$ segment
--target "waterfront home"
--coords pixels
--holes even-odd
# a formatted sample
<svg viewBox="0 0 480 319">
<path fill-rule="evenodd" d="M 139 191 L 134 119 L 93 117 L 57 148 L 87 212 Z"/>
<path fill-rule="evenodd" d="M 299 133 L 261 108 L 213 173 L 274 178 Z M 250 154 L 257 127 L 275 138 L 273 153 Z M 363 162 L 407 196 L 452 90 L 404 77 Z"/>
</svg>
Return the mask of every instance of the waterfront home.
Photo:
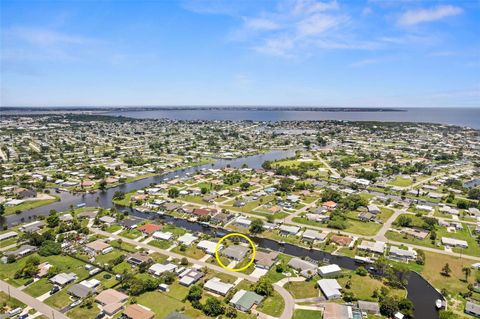
<svg viewBox="0 0 480 319">
<path fill-rule="evenodd" d="M 121 225 L 126 229 L 133 229 L 138 227 L 138 226 L 142 221 L 141 219 L 135 218 L 129 218 L 121 221 L 120 224 Z"/>
<path fill-rule="evenodd" d="M 185 233 L 185 234 L 179 237 L 178 237 L 177 241 L 182 244 L 189 246 L 195 241 L 199 238 L 195 236 L 190 233 Z"/>
<path fill-rule="evenodd" d="M 329 265 L 318 267 L 318 274 L 323 278 L 330 278 L 335 277 L 341 274 L 341 269 L 338 265 L 334 264 L 331 264 Z"/>
<path fill-rule="evenodd" d="M 317 281 L 317 285 L 328 300 L 340 299 L 342 297 L 341 290 L 342 288 L 336 279 L 321 279 Z"/>
<path fill-rule="evenodd" d="M 331 237 L 331 241 L 336 244 L 340 246 L 349 246 L 352 244 L 353 240 L 353 238 L 345 236 L 339 235 L 334 235 Z"/>
<path fill-rule="evenodd" d="M 212 255 L 215 254 L 215 251 L 217 243 L 212 241 L 205 240 L 201 240 L 197 245 L 198 248 L 203 250 L 208 254 Z M 224 246 L 221 244 L 219 248 L 219 250 L 222 250 Z"/>
<path fill-rule="evenodd" d="M 139 231 L 148 236 L 149 236 L 156 232 L 161 230 L 163 226 L 155 224 L 147 223 L 137 228 Z"/>
<path fill-rule="evenodd" d="M 99 239 L 92 242 L 86 244 L 84 249 L 87 253 L 95 255 L 99 253 L 106 254 L 112 251 L 113 251 L 113 247 L 109 244 L 106 243 Z"/>
<path fill-rule="evenodd" d="M 295 235 L 300 231 L 300 227 L 297 226 L 281 225 L 279 228 L 280 235 L 285 236 L 291 235 Z"/>
<path fill-rule="evenodd" d="M 317 265 L 301 259 L 297 257 L 294 257 L 289 261 L 287 265 L 293 269 L 297 270 L 300 274 L 301 275 L 306 278 L 310 278 L 314 276 L 316 272 L 317 268 Z"/>
<path fill-rule="evenodd" d="M 204 287 L 205 290 L 212 292 L 219 295 L 224 296 L 234 287 L 234 285 L 229 283 L 223 283 L 219 278 L 215 277 L 205 282 Z"/>
<path fill-rule="evenodd" d="M 26 233 L 31 233 L 36 232 L 45 227 L 45 223 L 42 221 L 33 221 L 35 222 L 28 223 L 23 225 L 19 227 L 19 230 Z"/>
<path fill-rule="evenodd" d="M 75 273 L 71 272 L 72 273 L 60 273 L 49 279 L 49 281 L 53 284 L 60 286 L 64 286 L 75 281 L 77 279 L 77 275 Z"/>
<path fill-rule="evenodd" d="M 391 246 L 389 252 L 389 258 L 395 260 L 401 261 L 404 262 L 408 262 L 416 259 L 417 257 L 417 252 L 410 247 L 407 249 L 402 249 L 395 246 Z"/>
<path fill-rule="evenodd" d="M 256 265 L 256 267 L 269 270 L 271 267 L 276 261 L 278 257 L 279 253 L 274 251 L 266 252 L 261 251 L 257 251 L 254 261 Z"/>
<path fill-rule="evenodd" d="M 263 301 L 264 297 L 254 292 L 248 291 L 242 289 L 238 291 L 237 291 L 231 299 L 229 303 L 231 305 L 237 309 L 241 311 L 246 312 L 250 310 L 253 306 L 254 305 L 258 305 Z"/>
<path fill-rule="evenodd" d="M 173 233 L 169 232 L 168 232 L 157 231 L 153 233 L 152 237 L 155 239 L 161 240 L 165 240 L 167 241 L 172 239 L 173 237 Z"/>
<path fill-rule="evenodd" d="M 379 241 L 371 241 L 363 240 L 357 247 L 357 249 L 370 252 L 376 253 L 382 255 L 384 253 L 386 246 L 385 242 Z"/>
<path fill-rule="evenodd" d="M 111 216 L 103 216 L 99 218 L 99 220 L 102 224 L 111 225 L 115 223 L 116 223 L 116 218 L 115 218 Z"/>
<path fill-rule="evenodd" d="M 241 245 L 231 245 L 226 248 L 222 251 L 222 255 L 227 257 L 228 258 L 233 259 L 239 261 L 243 259 L 247 254 L 249 250 L 250 249 L 246 247 Z"/>
<path fill-rule="evenodd" d="M 328 233 L 321 232 L 314 230 L 310 229 L 306 229 L 301 236 L 303 241 L 311 242 L 318 241 L 324 241 L 328 235 Z"/>
<path fill-rule="evenodd" d="M 250 219 L 243 217 L 239 217 L 234 221 L 233 225 L 242 228 L 249 228 L 250 225 L 252 221 Z"/>
<path fill-rule="evenodd" d="M 442 237 L 442 239 L 441 240 L 443 245 L 449 247 L 453 247 L 468 248 L 468 244 L 466 241 L 452 238 L 446 237 Z"/>
</svg>

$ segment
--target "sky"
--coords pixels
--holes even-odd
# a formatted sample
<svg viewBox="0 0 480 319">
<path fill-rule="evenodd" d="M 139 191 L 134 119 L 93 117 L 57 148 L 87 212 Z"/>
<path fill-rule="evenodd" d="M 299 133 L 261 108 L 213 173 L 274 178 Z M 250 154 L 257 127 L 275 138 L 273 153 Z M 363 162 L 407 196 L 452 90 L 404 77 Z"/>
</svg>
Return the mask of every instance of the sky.
<svg viewBox="0 0 480 319">
<path fill-rule="evenodd" d="M 282 0 L 278 1 L 256 0 L 222 1 L 218 0 L 96 1 L 91 0 L 47 1 L 0 0 L 0 106 L 91 106 L 250 105 L 368 107 L 480 107 L 480 1 L 352 0 L 348 1 Z"/>
</svg>

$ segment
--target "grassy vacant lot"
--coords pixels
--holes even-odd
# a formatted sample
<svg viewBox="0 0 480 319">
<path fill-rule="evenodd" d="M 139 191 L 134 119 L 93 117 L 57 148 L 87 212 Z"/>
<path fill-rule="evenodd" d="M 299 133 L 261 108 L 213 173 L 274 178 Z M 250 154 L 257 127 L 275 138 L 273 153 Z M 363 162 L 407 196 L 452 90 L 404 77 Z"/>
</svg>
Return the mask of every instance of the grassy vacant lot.
<svg viewBox="0 0 480 319">
<path fill-rule="evenodd" d="M 180 246 L 176 246 L 172 251 L 173 252 L 186 256 L 191 258 L 200 259 L 205 256 L 205 255 L 204 251 L 200 249 L 195 246 L 188 246 L 185 251 L 181 251 Z"/>
<path fill-rule="evenodd" d="M 121 255 L 124 255 L 125 253 L 117 249 L 114 249 L 114 250 L 106 254 L 101 254 L 97 255 L 95 259 L 97 263 L 103 266 L 104 264 L 108 264 L 113 260 Z"/>
<path fill-rule="evenodd" d="M 172 244 L 169 241 L 165 240 L 160 240 L 156 239 L 158 240 L 153 240 L 148 243 L 148 244 L 161 249 L 165 249 L 169 248 Z"/>
<path fill-rule="evenodd" d="M 397 176 L 392 180 L 387 183 L 389 185 L 402 187 L 406 187 L 411 185 L 413 184 L 413 180 L 409 178 L 404 178 L 400 176 Z"/>
<path fill-rule="evenodd" d="M 119 240 L 113 240 L 108 243 L 113 247 L 130 252 L 135 252 L 136 250 L 135 246 L 129 243 L 123 242 L 122 240 L 121 244 L 117 241 Z"/>
<path fill-rule="evenodd" d="M 322 318 L 322 313 L 321 311 L 309 310 L 308 310 L 299 309 L 295 310 L 293 319 L 318 319 Z"/>
<path fill-rule="evenodd" d="M 130 239 L 135 239 L 142 235 L 143 234 L 139 231 L 135 229 L 130 229 L 132 230 L 126 230 L 122 231 L 119 235 Z"/>
<path fill-rule="evenodd" d="M 344 288 L 344 291 L 350 291 L 360 300 L 373 301 L 377 301 L 376 298 L 371 297 L 376 289 L 380 290 L 385 284 L 380 280 L 375 279 L 369 276 L 360 276 L 351 271 L 350 273 L 351 277 L 349 276 L 345 276 L 338 279 L 339 284 Z M 390 291 L 390 295 L 402 297 L 406 297 L 406 291 L 402 289 L 396 289 L 386 286 Z M 348 281 L 351 281 L 350 289 L 345 288 Z"/>
<path fill-rule="evenodd" d="M 49 195 L 55 197 L 54 199 L 36 200 L 27 201 L 18 205 L 14 206 L 9 206 L 5 207 L 5 216 L 13 214 L 17 211 L 23 211 L 47 205 L 55 202 L 60 200 L 58 196 Z"/>
<path fill-rule="evenodd" d="M 108 233 L 113 233 L 123 228 L 121 227 L 123 226 L 116 224 L 114 224 L 110 226 L 105 229 L 105 231 L 110 232 Z"/>
<path fill-rule="evenodd" d="M 289 282 L 284 286 L 292 295 L 295 299 L 301 299 L 305 298 L 318 297 L 320 292 L 319 290 L 316 286 L 316 281 L 318 278 L 314 279 L 313 277 L 312 280 L 299 282 Z"/>
<path fill-rule="evenodd" d="M 283 298 L 275 291 L 274 291 L 272 295 L 264 300 L 257 309 L 262 312 L 266 314 L 271 316 L 278 317 L 282 314 L 285 306 Z"/>
<path fill-rule="evenodd" d="M 165 294 L 157 291 L 148 292 L 141 295 L 136 298 L 138 303 L 147 307 L 151 309 L 156 314 L 156 318 L 165 318 L 169 314 L 174 311 L 182 312 L 182 309 L 185 309 L 185 314 L 193 318 L 209 318 L 204 316 L 200 311 L 193 309 L 189 303 L 183 303 L 182 300 L 177 299 L 170 295 L 169 293 Z"/>
<path fill-rule="evenodd" d="M 98 307 L 97 303 L 94 303 L 90 309 L 86 307 L 84 307 L 78 306 L 74 308 L 67 313 L 68 317 L 73 319 L 77 319 L 94 318 L 99 314 L 100 310 Z"/>
<path fill-rule="evenodd" d="M 440 289 L 444 288 L 452 294 L 457 294 L 460 292 L 466 292 L 468 283 L 473 283 L 475 278 L 475 274 L 472 270 L 472 275 L 468 278 L 468 282 L 465 282 L 465 276 L 461 269 L 464 267 L 470 267 L 473 262 L 471 261 L 472 260 L 425 251 L 425 265 L 421 275 L 431 283 L 436 288 Z M 442 269 L 447 262 L 452 271 L 449 277 L 441 275 Z"/>
<path fill-rule="evenodd" d="M 265 276 L 273 283 L 274 283 L 286 277 L 283 273 L 280 273 L 276 271 L 276 267 L 274 264 L 268 271 Z M 284 266 L 284 272 L 286 272 L 290 271 L 289 267 L 285 265 L 294 257 L 288 255 L 280 254 L 279 253 L 277 260 L 283 264 Z"/>
<path fill-rule="evenodd" d="M 68 285 L 60 291 L 51 296 L 44 301 L 47 305 L 49 305 L 58 309 L 61 309 L 72 303 L 72 301 L 69 296 L 67 292 L 69 288 L 72 284 Z"/>
</svg>

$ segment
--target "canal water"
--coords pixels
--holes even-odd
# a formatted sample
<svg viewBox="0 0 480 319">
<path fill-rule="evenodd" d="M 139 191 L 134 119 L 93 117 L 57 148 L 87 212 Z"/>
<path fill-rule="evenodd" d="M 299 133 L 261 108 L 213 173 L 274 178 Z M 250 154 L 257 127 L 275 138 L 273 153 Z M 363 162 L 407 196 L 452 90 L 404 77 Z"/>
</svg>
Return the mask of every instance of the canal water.
<svg viewBox="0 0 480 319">
<path fill-rule="evenodd" d="M 52 208 L 58 211 L 66 211 L 80 203 L 84 203 L 89 207 L 98 207 L 109 208 L 113 207 L 112 198 L 116 191 L 128 192 L 144 188 L 152 184 L 162 183 L 166 179 L 171 179 L 184 176 L 188 173 L 192 174 L 201 169 L 231 167 L 239 168 L 246 164 L 250 168 L 260 168 L 265 160 L 276 160 L 294 156 L 295 150 L 276 150 L 268 153 L 227 160 L 218 160 L 213 163 L 183 169 L 135 181 L 92 194 L 74 194 L 64 192 L 60 193 L 61 201 L 45 206 L 26 211 L 20 214 L 7 216 L 6 221 L 9 226 L 15 225 L 42 215 L 47 215 Z M 430 285 L 425 279 L 415 272 L 409 272 L 409 282 L 407 287 L 408 297 L 413 303 L 415 307 L 414 317 L 418 319 L 438 319 L 438 313 L 435 308 L 435 301 L 444 297 Z M 315 261 L 338 264 L 340 267 L 351 270 L 356 269 L 358 265 L 353 258 L 335 255 L 315 249 L 305 248 L 264 238 L 251 236 L 252 240 L 260 247 L 298 257 L 307 257 Z M 135 216 L 148 219 L 160 219 L 165 222 L 181 227 L 193 232 L 200 232 L 210 234 L 218 237 L 230 232 L 226 229 L 218 228 L 166 215 L 140 212 L 124 206 L 115 208 L 122 211 L 126 211 Z"/>
</svg>

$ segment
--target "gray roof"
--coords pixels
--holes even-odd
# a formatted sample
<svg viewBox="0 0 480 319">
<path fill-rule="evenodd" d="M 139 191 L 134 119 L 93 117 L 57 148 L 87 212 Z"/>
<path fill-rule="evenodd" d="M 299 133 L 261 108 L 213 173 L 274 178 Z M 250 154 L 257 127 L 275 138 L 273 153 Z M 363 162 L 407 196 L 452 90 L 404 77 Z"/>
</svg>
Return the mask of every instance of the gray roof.
<svg viewBox="0 0 480 319">
<path fill-rule="evenodd" d="M 72 286 L 68 289 L 68 293 L 79 298 L 83 298 L 87 296 L 89 292 L 94 292 L 94 289 L 92 288 L 87 287 L 82 284 L 79 283 Z"/>
<path fill-rule="evenodd" d="M 480 315 L 480 304 L 472 303 L 474 302 L 467 301 L 465 308 L 465 311 L 475 314 Z"/>
<path fill-rule="evenodd" d="M 239 260 L 243 259 L 249 250 L 248 248 L 240 245 L 233 245 L 226 248 L 222 251 L 222 254 L 230 258 L 237 259 L 235 260 Z"/>
<path fill-rule="evenodd" d="M 192 318 L 187 316 L 183 314 L 181 314 L 177 312 L 173 312 L 168 315 L 163 319 L 192 319 Z"/>
</svg>

